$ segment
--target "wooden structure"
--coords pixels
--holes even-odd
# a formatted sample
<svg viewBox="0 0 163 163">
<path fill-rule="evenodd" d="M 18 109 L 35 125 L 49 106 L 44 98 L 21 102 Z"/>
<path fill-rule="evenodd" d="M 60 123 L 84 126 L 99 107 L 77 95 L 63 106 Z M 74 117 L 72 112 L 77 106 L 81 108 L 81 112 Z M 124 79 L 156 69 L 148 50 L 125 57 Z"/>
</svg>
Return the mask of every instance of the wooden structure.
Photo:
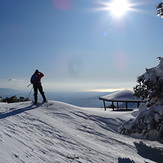
<svg viewBox="0 0 163 163">
<path fill-rule="evenodd" d="M 139 106 L 142 101 L 143 100 L 134 97 L 133 94 L 134 92 L 130 90 L 126 90 L 128 89 L 120 91 L 119 91 L 112 94 L 111 94 L 104 96 L 100 97 L 99 100 L 102 100 L 104 105 L 104 107 L 105 111 L 107 107 L 106 106 L 106 102 L 110 102 L 112 103 L 111 105 L 114 111 L 115 109 L 116 108 L 119 110 L 123 110 L 121 109 L 119 109 L 119 102 L 121 102 L 125 103 L 126 108 L 124 109 L 127 110 L 133 110 L 128 108 L 128 103 L 137 103 L 137 107 L 139 107 Z M 116 103 L 116 105 L 117 107 L 115 107 L 114 103 Z"/>
</svg>

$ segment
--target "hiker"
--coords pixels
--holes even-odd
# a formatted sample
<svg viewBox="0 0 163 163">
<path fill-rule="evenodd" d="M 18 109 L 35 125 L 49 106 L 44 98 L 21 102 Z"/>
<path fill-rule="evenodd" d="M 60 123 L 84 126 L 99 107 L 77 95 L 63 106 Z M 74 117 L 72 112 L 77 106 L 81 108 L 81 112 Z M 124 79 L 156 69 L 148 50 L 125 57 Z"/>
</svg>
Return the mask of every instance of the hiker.
<svg viewBox="0 0 163 163">
<path fill-rule="evenodd" d="M 34 95 L 34 104 L 37 104 L 37 101 L 38 89 L 41 95 L 42 95 L 43 101 L 44 102 L 46 102 L 46 98 L 44 92 L 43 93 L 43 88 L 41 84 L 41 78 L 45 75 L 37 70 L 36 69 L 33 75 L 32 74 L 30 81 L 32 85 L 33 83 Z"/>
</svg>

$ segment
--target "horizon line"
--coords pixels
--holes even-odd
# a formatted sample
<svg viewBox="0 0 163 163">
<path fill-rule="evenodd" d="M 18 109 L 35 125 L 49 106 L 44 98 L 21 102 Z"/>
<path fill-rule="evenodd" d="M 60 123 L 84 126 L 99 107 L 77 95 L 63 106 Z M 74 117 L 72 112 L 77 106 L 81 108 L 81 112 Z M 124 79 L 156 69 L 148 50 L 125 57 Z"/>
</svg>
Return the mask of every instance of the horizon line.
<svg viewBox="0 0 163 163">
<path fill-rule="evenodd" d="M 125 89 L 129 90 L 133 90 L 133 88 L 111 88 L 109 89 L 90 89 L 86 91 L 89 92 L 112 92 L 116 91 L 127 90 Z"/>
</svg>

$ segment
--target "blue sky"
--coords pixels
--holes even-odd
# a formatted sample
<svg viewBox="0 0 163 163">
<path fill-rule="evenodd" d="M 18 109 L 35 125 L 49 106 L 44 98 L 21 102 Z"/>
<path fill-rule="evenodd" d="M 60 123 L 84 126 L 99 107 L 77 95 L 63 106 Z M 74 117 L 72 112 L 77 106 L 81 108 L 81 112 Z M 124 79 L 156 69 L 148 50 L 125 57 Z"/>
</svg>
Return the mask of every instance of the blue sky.
<svg viewBox="0 0 163 163">
<path fill-rule="evenodd" d="M 155 6 L 157 2 L 153 0 L 147 0 L 142 2 L 142 0 L 129 0 L 130 4 L 134 4 L 132 7 L 135 11 L 128 11 L 120 18 L 114 17 L 109 10 L 105 10 L 106 6 L 101 2 L 111 3 L 111 0 L 0 0 L 0 53 L 1 57 L 0 64 L 1 72 L 0 83 L 0 87 L 29 90 L 28 86 L 30 77 L 37 68 L 46 75 L 42 80 L 44 89 L 53 91 L 64 90 L 78 91 L 79 90 L 106 89 L 131 88 L 135 86 L 137 77 L 142 74 L 146 69 L 158 65 L 156 58 L 162 55 L 163 48 L 162 44 L 163 40 L 162 34 L 163 24 L 163 19 L 156 16 L 156 11 Z"/>
</svg>

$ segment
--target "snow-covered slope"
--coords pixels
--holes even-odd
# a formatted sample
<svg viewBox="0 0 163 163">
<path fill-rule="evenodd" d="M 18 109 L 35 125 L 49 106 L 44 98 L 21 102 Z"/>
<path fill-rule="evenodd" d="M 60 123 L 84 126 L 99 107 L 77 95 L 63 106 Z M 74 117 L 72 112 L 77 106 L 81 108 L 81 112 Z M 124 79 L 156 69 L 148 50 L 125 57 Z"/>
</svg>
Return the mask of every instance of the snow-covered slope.
<svg viewBox="0 0 163 163">
<path fill-rule="evenodd" d="M 0 163 L 67 163 L 71 162 L 76 163 L 103 163 L 128 163 L 132 162 L 139 163 L 150 162 L 148 163 L 157 162 L 161 162 L 163 158 L 162 142 L 152 141 L 134 138 L 118 134 L 117 129 L 121 123 L 132 117 L 132 112 L 114 112 L 109 110 L 105 111 L 100 108 L 83 108 L 55 101 L 51 101 L 45 104 L 41 104 L 36 107 L 29 102 L 9 104 L 0 103 Z"/>
</svg>

